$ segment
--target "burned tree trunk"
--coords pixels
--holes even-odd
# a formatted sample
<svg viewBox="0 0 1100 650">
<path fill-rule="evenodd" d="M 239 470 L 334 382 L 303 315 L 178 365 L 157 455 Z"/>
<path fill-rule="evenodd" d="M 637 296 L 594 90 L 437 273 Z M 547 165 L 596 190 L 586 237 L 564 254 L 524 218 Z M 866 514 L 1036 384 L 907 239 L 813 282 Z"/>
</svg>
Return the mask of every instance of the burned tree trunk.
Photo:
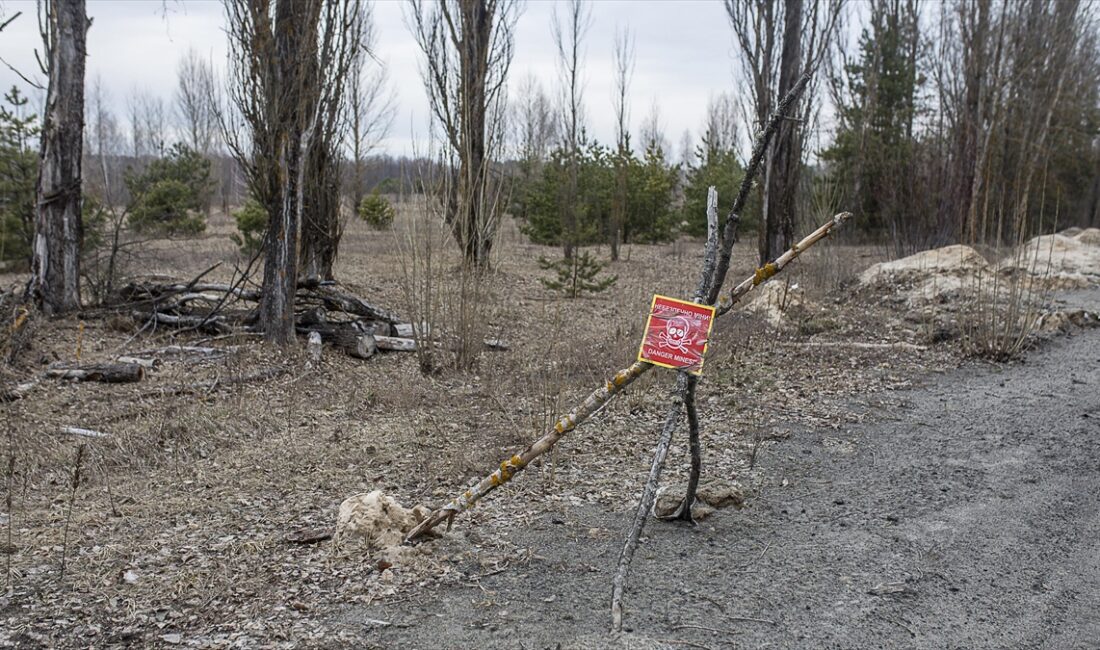
<svg viewBox="0 0 1100 650">
<path fill-rule="evenodd" d="M 49 79 L 42 136 L 36 207 L 34 247 L 29 294 L 46 314 L 62 313 L 80 308 L 79 257 L 82 234 L 81 166 L 84 118 L 84 85 L 87 19 L 84 0 L 56 0 L 47 4 L 45 32 Z"/>
<path fill-rule="evenodd" d="M 760 230 L 759 251 L 760 264 L 764 264 L 789 247 L 794 237 L 795 214 L 801 156 L 801 143 L 795 121 L 787 119 L 782 122 L 768 152 L 768 159 L 765 165 L 765 177 L 763 199 L 763 222 Z M 803 0 L 785 0 L 784 25 L 777 97 L 785 97 L 800 79 L 801 53 L 801 38 L 803 7 Z"/>
</svg>

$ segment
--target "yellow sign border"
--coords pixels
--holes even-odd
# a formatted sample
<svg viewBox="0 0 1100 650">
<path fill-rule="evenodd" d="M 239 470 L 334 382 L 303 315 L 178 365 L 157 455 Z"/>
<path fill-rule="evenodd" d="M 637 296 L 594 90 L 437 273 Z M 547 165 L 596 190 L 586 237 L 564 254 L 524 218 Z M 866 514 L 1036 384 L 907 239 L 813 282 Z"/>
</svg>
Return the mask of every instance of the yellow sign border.
<svg viewBox="0 0 1100 650">
<path fill-rule="evenodd" d="M 690 301 L 654 293 L 643 332 L 643 337 L 638 349 L 637 357 L 638 361 L 656 366 L 680 371 L 697 376 L 701 376 L 709 345 L 714 323 L 716 310 L 714 306 L 697 303 Z M 710 312 L 706 337 L 701 359 L 696 370 L 691 370 L 642 357 L 655 306 L 658 299 L 704 309 Z"/>
</svg>

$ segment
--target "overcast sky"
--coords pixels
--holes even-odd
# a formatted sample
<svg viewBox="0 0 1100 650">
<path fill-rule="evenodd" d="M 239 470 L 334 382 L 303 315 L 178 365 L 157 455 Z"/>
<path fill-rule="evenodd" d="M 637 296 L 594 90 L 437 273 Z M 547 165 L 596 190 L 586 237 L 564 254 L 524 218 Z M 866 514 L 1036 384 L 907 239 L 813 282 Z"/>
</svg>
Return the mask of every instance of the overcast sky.
<svg viewBox="0 0 1100 650">
<path fill-rule="evenodd" d="M 605 143 L 613 139 L 612 89 L 613 45 L 616 29 L 629 28 L 635 37 L 636 61 L 630 92 L 631 124 L 635 134 L 656 101 L 675 158 L 684 129 L 698 137 L 709 97 L 718 92 L 735 92 L 733 42 L 722 4 L 717 0 L 634 1 L 598 0 L 592 3 L 592 23 L 585 40 L 585 105 L 590 133 Z M 125 98 L 137 88 L 171 101 L 175 91 L 177 61 L 191 46 L 212 59 L 219 70 L 224 70 L 226 57 L 223 8 L 218 1 L 88 1 L 88 12 L 94 21 L 88 36 L 87 80 L 101 78 L 117 117 L 125 123 Z M 427 102 L 418 72 L 418 50 L 403 20 L 404 2 L 386 0 L 373 3 L 378 32 L 377 54 L 387 65 L 397 98 L 396 120 L 381 149 L 394 155 L 409 154 L 427 131 Z M 540 80 L 552 96 L 556 96 L 555 50 L 550 25 L 555 3 L 549 0 L 530 0 L 519 20 L 510 84 L 514 89 L 528 73 Z M 42 79 L 34 59 L 34 50 L 41 47 L 32 0 L 0 0 L 0 16 L 8 18 L 21 10 L 24 14 L 0 33 L 0 58 L 36 79 Z M 0 65 L 0 85 L 5 91 L 14 83 L 29 93 L 31 89 L 5 66 Z"/>
</svg>

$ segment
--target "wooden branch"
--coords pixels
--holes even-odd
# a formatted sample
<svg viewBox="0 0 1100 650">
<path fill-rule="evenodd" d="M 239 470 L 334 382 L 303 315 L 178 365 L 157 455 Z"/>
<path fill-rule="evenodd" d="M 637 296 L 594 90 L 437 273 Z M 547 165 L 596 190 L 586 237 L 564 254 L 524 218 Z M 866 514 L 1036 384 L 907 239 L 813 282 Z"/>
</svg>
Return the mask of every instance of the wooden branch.
<svg viewBox="0 0 1100 650">
<path fill-rule="evenodd" d="M 405 542 L 413 542 L 440 524 L 467 510 L 478 501 L 520 472 L 534 460 L 554 447 L 563 435 L 573 430 L 603 407 L 639 377 L 654 367 L 647 362 L 636 362 L 619 371 L 601 387 L 593 391 L 567 415 L 561 417 L 550 430 L 522 452 L 501 463 L 501 467 L 435 511 L 407 534 Z M 822 239 L 833 229 L 844 223 L 851 215 L 842 212 L 776 260 L 773 275 L 784 268 L 790 261 Z M 722 298 L 726 308 L 719 315 L 726 313 L 747 293 L 759 283 L 754 284 L 755 278 L 760 274 L 759 270 Z M 759 282 L 771 279 L 769 274 Z"/>
<path fill-rule="evenodd" d="M 298 331 L 302 333 L 317 333 L 323 341 L 332 345 L 342 350 L 350 356 L 362 359 L 369 359 L 377 352 L 380 347 L 372 333 L 358 322 L 351 322 L 347 323 L 319 323 L 311 325 L 297 327 Z"/>
<path fill-rule="evenodd" d="M 85 437 L 100 438 L 109 437 L 108 433 L 87 429 L 69 426 L 62 426 L 59 431 L 63 434 L 74 435 Z"/>
<path fill-rule="evenodd" d="M 729 290 L 728 294 L 721 296 L 716 305 L 717 316 L 721 316 L 727 313 L 748 293 L 757 286 L 763 283 L 782 270 L 806 250 L 826 237 L 836 228 L 840 226 L 852 217 L 851 212 L 844 212 L 836 215 L 830 220 L 808 235 L 775 260 L 756 270 L 754 274 Z"/>
<path fill-rule="evenodd" d="M 48 377 L 74 381 L 92 381 L 108 383 L 130 383 L 140 381 L 145 375 L 144 369 L 140 364 L 126 363 L 116 363 L 112 364 L 97 364 L 81 365 L 55 364 L 47 370 L 46 375 Z"/>
<path fill-rule="evenodd" d="M 739 220 L 768 146 L 788 110 L 798 99 L 809 83 L 812 71 L 807 70 L 782 99 L 763 130 L 757 138 L 740 186 L 738 194 L 728 214 L 723 228 L 721 245 L 713 280 L 709 287 L 706 304 L 715 304 L 727 275 L 733 247 L 736 237 L 736 230 Z"/>
<path fill-rule="evenodd" d="M 174 315 L 156 312 L 133 311 L 134 318 L 146 323 L 150 321 L 161 324 L 179 328 L 190 327 L 214 334 L 229 334 L 233 329 L 220 317 L 213 318 L 198 316 L 188 316 Z"/>
<path fill-rule="evenodd" d="M 702 458 L 702 452 L 699 421 L 695 399 L 696 388 L 699 378 L 691 375 L 684 402 L 689 428 L 689 440 L 691 464 L 684 498 L 671 518 L 695 524 L 691 509 L 694 504 L 701 474 Z"/>
<path fill-rule="evenodd" d="M 38 381 L 31 381 L 17 384 L 9 388 L 0 388 L 0 403 L 12 402 L 21 399 L 31 392 L 38 384 Z"/>
<path fill-rule="evenodd" d="M 698 447 L 698 423 L 694 410 L 694 390 L 698 378 L 679 370 L 672 399 L 651 465 L 651 469 L 638 504 L 633 522 L 620 554 L 612 590 L 612 630 L 617 633 L 622 627 L 622 597 L 629 568 L 647 518 L 653 508 L 660 477 L 663 470 L 672 436 L 685 405 L 690 405 L 689 413 L 692 418 L 692 464 L 693 476 L 697 485 L 701 452 Z M 707 211 L 708 235 L 704 251 L 704 258 L 693 301 L 701 304 L 716 281 L 717 263 L 719 245 L 717 231 L 717 191 L 711 186 L 708 190 Z M 687 516 L 690 521 L 690 501 L 694 501 L 694 489 L 690 488 L 683 501 L 689 503 Z"/>
<path fill-rule="evenodd" d="M 689 374 L 678 371 L 676 388 L 673 392 L 672 401 L 666 412 L 665 419 L 653 458 L 649 475 L 637 507 L 630 531 L 619 557 L 616 573 L 613 579 L 612 604 L 612 631 L 620 631 L 622 627 L 622 597 L 629 566 L 640 539 L 640 533 L 653 506 L 659 480 L 667 455 L 673 433 L 680 419 L 689 382 Z"/>
</svg>

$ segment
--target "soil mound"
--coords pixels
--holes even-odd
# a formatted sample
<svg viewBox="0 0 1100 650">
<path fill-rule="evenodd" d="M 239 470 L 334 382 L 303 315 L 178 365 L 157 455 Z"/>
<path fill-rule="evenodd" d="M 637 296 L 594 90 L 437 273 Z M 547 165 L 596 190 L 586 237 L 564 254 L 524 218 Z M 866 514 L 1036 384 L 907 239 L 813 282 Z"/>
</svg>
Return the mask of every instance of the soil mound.
<svg viewBox="0 0 1100 650">
<path fill-rule="evenodd" d="M 964 245 L 952 245 L 941 248 L 928 250 L 896 260 L 873 265 L 860 275 L 860 284 L 864 286 L 901 282 L 918 283 L 937 276 L 972 276 L 989 269 L 989 264 L 982 255 L 972 248 Z"/>
<path fill-rule="evenodd" d="M 1100 283 L 1100 245 L 1088 243 L 1095 239 L 1100 231 L 1091 228 L 1071 238 L 1063 234 L 1046 235 L 1033 238 L 1012 255 L 1001 262 L 997 267 L 1006 274 L 1024 273 L 1036 277 L 1045 288 L 1058 290 L 1086 288 Z"/>
<path fill-rule="evenodd" d="M 418 505 L 410 509 L 404 507 L 393 498 L 385 495 L 379 489 L 371 492 L 358 494 L 344 500 L 340 505 L 336 530 L 336 539 L 340 541 L 359 540 L 366 543 L 368 547 L 382 551 L 384 557 L 391 560 L 399 556 L 405 534 L 431 513 L 426 507 Z"/>
<path fill-rule="evenodd" d="M 1076 240 L 1084 244 L 1092 246 L 1100 246 L 1100 228 L 1089 228 L 1079 232 L 1074 237 Z"/>
<path fill-rule="evenodd" d="M 752 299 L 744 308 L 745 311 L 753 313 L 761 317 L 774 327 L 781 327 L 786 325 L 792 315 L 805 315 L 809 312 L 817 311 L 818 307 L 806 299 L 805 294 L 799 285 L 782 282 L 770 282 L 759 287 L 751 293 Z"/>
</svg>

